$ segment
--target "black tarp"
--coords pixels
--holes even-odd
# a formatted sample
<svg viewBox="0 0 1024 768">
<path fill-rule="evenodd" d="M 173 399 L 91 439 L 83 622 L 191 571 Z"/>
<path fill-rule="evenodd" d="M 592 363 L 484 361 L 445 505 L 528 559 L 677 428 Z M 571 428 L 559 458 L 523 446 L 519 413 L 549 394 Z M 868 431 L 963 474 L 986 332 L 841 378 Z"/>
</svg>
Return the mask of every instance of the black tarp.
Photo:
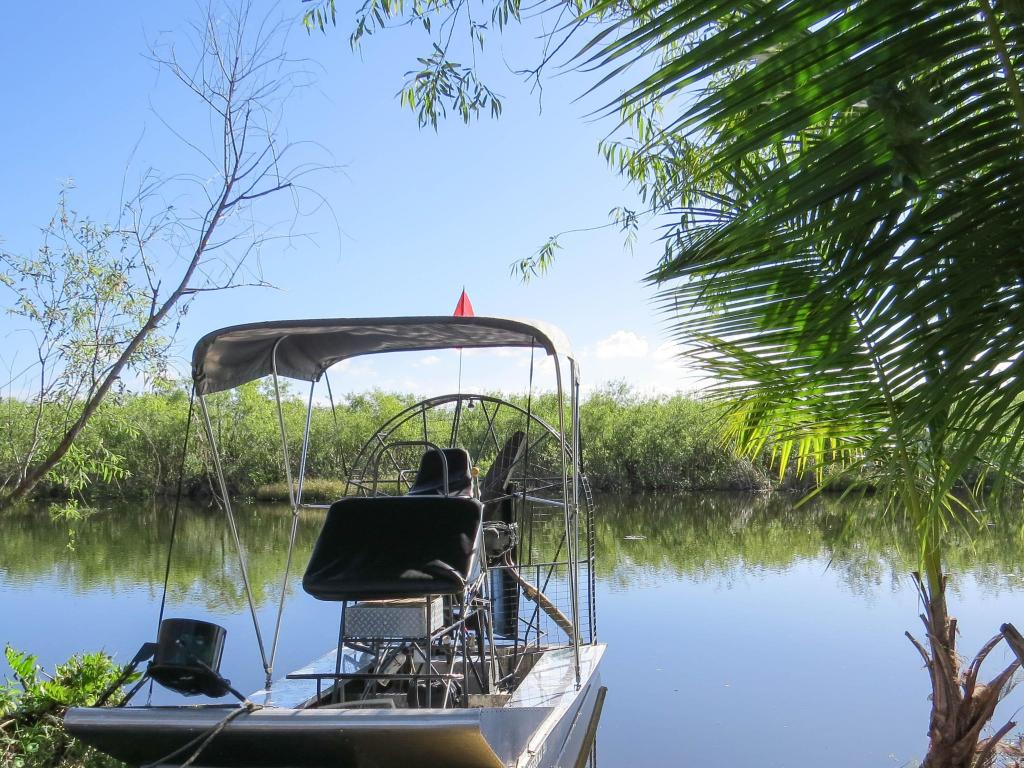
<svg viewBox="0 0 1024 768">
<path fill-rule="evenodd" d="M 573 357 L 567 339 L 559 329 L 541 322 L 489 317 L 420 317 L 325 319 L 263 322 L 229 327 L 207 334 L 196 345 L 193 355 L 193 378 L 201 395 L 231 388 L 274 373 L 275 350 L 278 375 L 308 381 L 317 381 L 328 367 L 345 359 L 365 354 L 458 348 L 528 347 L 536 345 L 550 355 Z"/>
</svg>

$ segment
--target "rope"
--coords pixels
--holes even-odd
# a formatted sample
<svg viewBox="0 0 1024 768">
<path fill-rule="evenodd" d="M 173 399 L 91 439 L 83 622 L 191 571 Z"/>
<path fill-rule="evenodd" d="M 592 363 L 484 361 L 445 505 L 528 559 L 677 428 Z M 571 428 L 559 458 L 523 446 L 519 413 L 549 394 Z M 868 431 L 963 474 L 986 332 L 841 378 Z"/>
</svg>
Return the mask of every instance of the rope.
<svg viewBox="0 0 1024 768">
<path fill-rule="evenodd" d="M 183 754 L 195 745 L 197 747 L 184 762 L 178 764 L 178 768 L 186 768 L 194 763 L 215 737 L 221 733 L 229 723 L 243 714 L 249 714 L 264 707 L 247 701 L 242 707 L 232 711 L 209 730 L 200 734 L 172 752 L 150 763 L 144 764 L 139 768 L 156 768 Z"/>
<path fill-rule="evenodd" d="M 336 433 L 339 433 L 339 424 L 334 400 L 329 377 L 325 371 L 324 377 L 326 382 L 332 416 Z M 342 468 L 347 484 L 349 477 L 349 472 L 343 451 L 339 451 L 339 455 L 341 462 Z"/>
<path fill-rule="evenodd" d="M 457 389 L 457 393 L 461 398 L 462 363 L 463 365 L 463 348 L 459 347 L 459 364 L 458 368 Z"/>
</svg>

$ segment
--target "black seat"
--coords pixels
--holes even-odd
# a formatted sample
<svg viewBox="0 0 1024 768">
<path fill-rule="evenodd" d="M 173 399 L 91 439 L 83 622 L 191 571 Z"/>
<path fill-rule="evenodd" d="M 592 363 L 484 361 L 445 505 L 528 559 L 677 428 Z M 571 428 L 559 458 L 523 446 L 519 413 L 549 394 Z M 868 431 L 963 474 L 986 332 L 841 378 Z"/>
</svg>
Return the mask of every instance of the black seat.
<svg viewBox="0 0 1024 768">
<path fill-rule="evenodd" d="M 471 497 L 418 496 L 347 498 L 334 503 L 329 511 L 303 579 L 303 589 L 317 599 L 332 601 L 390 599 L 461 593 L 479 572 L 478 552 L 482 519 L 482 505 Z"/>
<path fill-rule="evenodd" d="M 442 449 L 429 449 L 423 454 L 418 472 L 412 487 L 408 490 L 407 495 L 445 495 L 444 470 L 446 461 L 448 481 L 447 495 L 458 496 L 469 496 L 472 492 L 471 464 L 468 452 L 459 448 L 446 448 Z"/>
</svg>

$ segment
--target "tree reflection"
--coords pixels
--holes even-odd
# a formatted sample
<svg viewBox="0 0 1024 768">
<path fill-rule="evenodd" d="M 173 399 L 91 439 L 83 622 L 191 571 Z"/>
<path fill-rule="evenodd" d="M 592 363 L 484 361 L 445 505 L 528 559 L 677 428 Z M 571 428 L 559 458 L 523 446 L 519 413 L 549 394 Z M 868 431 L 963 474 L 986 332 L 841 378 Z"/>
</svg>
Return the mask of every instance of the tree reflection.
<svg viewBox="0 0 1024 768">
<path fill-rule="evenodd" d="M 670 575 L 700 581 L 724 582 L 787 570 L 800 562 L 817 561 L 841 574 L 844 582 L 858 593 L 887 588 L 915 562 L 914 539 L 908 527 L 883 515 L 874 499 L 821 498 L 797 508 L 795 497 L 782 494 L 739 495 L 721 494 L 599 496 L 595 516 L 598 578 L 620 588 Z M 72 524 L 51 521 L 44 510 L 30 509 L 0 518 L 0 581 L 16 587 L 46 580 L 67 591 L 144 586 L 157 591 L 162 583 L 173 511 L 165 505 L 142 503 L 110 508 Z M 170 599 L 199 601 L 212 610 L 235 610 L 245 606 L 239 570 L 222 511 L 190 504 L 183 508 L 177 534 L 169 590 Z M 989 527 L 965 518 L 948 556 L 952 572 L 969 573 L 990 592 L 1015 587 L 1024 577 L 1024 541 L 1019 524 L 1011 520 Z M 241 504 L 236 512 L 254 594 L 259 606 L 275 599 L 285 563 L 291 511 L 284 505 Z M 308 558 L 323 520 L 323 513 L 305 510 L 299 524 L 295 561 L 300 564 Z M 537 531 L 538 541 L 560 535 L 559 521 L 551 521 L 559 530 Z M 289 588 L 297 589 L 297 575 Z"/>
</svg>

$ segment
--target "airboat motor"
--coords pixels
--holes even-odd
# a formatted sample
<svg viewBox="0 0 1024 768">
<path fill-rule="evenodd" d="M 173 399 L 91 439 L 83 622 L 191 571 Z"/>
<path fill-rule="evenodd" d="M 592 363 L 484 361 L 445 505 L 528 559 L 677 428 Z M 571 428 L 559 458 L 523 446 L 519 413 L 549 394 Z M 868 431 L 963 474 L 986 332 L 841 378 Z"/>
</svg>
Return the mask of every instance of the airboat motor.
<svg viewBox="0 0 1024 768">
<path fill-rule="evenodd" d="M 148 668 L 148 673 L 151 678 L 164 687 L 188 696 L 201 694 L 213 698 L 224 696 L 230 689 L 230 682 L 221 676 L 219 672 L 226 635 L 226 629 L 213 623 L 197 620 L 180 618 L 171 618 L 161 621 L 154 657 Z"/>
</svg>

